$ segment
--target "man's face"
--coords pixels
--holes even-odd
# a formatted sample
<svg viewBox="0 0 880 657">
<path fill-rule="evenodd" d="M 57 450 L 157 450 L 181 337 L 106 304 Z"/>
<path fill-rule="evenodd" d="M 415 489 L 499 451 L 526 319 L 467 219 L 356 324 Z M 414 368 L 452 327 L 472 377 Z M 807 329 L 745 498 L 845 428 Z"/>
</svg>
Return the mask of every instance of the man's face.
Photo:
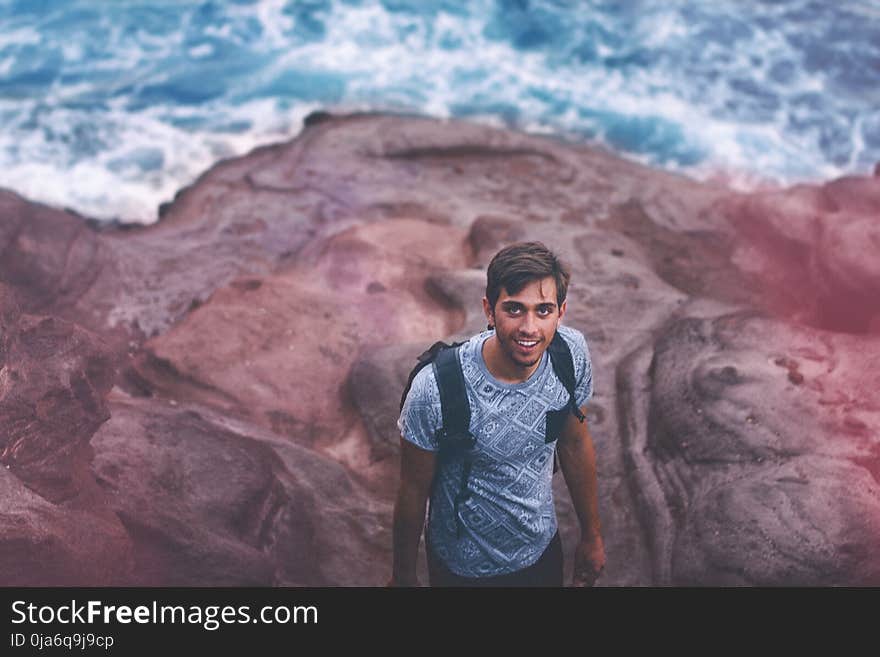
<svg viewBox="0 0 880 657">
<path fill-rule="evenodd" d="M 508 365 L 517 370 L 529 370 L 538 364 L 554 336 L 559 321 L 565 313 L 566 301 L 560 308 L 557 304 L 557 291 L 554 278 L 551 276 L 528 283 L 518 293 L 511 295 L 503 288 L 494 308 L 490 308 L 487 298 L 483 299 L 484 310 L 490 323 L 494 324 L 501 353 Z"/>
</svg>

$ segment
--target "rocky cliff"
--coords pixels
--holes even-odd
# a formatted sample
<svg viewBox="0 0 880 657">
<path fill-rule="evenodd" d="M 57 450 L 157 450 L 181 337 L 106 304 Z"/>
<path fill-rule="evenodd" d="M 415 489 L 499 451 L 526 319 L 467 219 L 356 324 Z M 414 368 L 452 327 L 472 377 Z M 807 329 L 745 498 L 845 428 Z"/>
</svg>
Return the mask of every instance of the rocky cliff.
<svg viewBox="0 0 880 657">
<path fill-rule="evenodd" d="M 566 322 L 584 332 L 593 352 L 596 392 L 588 417 L 599 460 L 600 506 L 608 556 L 605 585 L 686 584 L 880 585 L 880 186 L 880 178 L 848 178 L 821 185 L 745 194 L 642 167 L 593 148 L 463 123 L 394 116 L 311 116 L 298 139 L 217 164 L 161 210 L 161 221 L 148 227 L 107 226 L 0 191 L 0 515 L 0 584 L 382 585 L 389 575 L 391 510 L 397 479 L 396 405 L 413 358 L 437 338 L 470 335 L 484 325 L 480 307 L 487 261 L 503 244 L 522 239 L 542 240 L 566 258 L 573 271 Z M 576 520 L 560 477 L 556 503 L 568 555 L 577 533 Z"/>
</svg>

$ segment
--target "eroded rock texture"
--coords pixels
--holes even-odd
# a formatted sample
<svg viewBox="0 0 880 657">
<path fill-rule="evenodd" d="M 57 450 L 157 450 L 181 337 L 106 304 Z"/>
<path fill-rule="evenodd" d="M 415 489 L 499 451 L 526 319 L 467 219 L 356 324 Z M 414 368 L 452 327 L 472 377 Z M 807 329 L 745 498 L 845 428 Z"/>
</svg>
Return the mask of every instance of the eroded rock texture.
<svg viewBox="0 0 880 657">
<path fill-rule="evenodd" d="M 462 338 L 481 329 L 485 265 L 498 248 L 515 240 L 542 239 L 573 267 L 567 323 L 585 332 L 593 352 L 596 392 L 587 417 L 600 459 L 600 504 L 608 558 L 603 584 L 880 584 L 880 374 L 880 272 L 877 268 L 880 178 L 848 178 L 823 185 L 744 195 L 632 164 L 595 149 L 462 123 L 400 117 L 315 115 L 298 138 L 215 166 L 163 208 L 161 222 L 146 228 L 107 227 L 0 192 L 0 451 L 0 580 L 9 584 L 382 585 L 389 575 L 391 509 L 398 476 L 396 415 L 403 383 L 415 356 L 436 339 Z M 569 551 L 578 530 L 561 476 L 556 483 L 560 526 Z"/>
</svg>

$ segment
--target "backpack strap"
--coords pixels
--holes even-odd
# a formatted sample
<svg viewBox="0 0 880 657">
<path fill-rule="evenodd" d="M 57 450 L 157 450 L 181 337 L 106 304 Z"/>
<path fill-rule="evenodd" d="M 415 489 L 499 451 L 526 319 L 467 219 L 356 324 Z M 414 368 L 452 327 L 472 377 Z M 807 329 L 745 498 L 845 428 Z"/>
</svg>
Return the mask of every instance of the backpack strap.
<svg viewBox="0 0 880 657">
<path fill-rule="evenodd" d="M 554 371 L 569 394 L 569 408 L 580 422 L 584 422 L 585 416 L 576 405 L 575 396 L 576 381 L 572 354 L 568 344 L 557 330 L 548 348 Z M 553 473 L 555 474 L 560 468 L 557 446 L 554 444 L 554 460 Z"/>
<path fill-rule="evenodd" d="M 469 431 L 471 412 L 464 377 L 458 356 L 458 347 L 441 350 L 433 362 L 434 372 L 440 395 L 442 414 L 442 425 L 436 433 L 440 448 L 440 454 L 443 459 L 461 457 L 463 469 L 459 491 L 454 500 L 454 514 L 456 518 L 457 536 L 461 536 L 461 524 L 459 512 L 460 504 L 467 499 L 470 493 L 467 485 L 472 465 L 472 459 L 469 453 L 476 443 L 476 439 Z"/>
<path fill-rule="evenodd" d="M 581 423 L 585 420 L 585 416 L 577 406 L 575 398 L 575 389 L 576 385 L 574 364 L 570 348 L 558 329 L 548 348 L 553 368 L 556 375 L 562 383 L 569 395 L 569 406 L 572 412 Z"/>
<path fill-rule="evenodd" d="M 433 362 L 434 371 L 436 382 L 439 390 L 442 412 L 442 425 L 438 433 L 438 438 L 443 449 L 444 442 L 450 439 L 454 441 L 462 436 L 469 435 L 471 413 L 466 391 L 465 381 L 458 357 L 458 348 L 442 349 Z"/>
</svg>

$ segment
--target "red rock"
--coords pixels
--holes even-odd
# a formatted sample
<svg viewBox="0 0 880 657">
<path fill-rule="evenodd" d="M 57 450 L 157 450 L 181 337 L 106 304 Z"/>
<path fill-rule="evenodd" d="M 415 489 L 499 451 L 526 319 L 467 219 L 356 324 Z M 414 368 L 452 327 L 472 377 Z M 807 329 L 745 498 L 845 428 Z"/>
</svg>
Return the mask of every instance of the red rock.
<svg viewBox="0 0 880 657">
<path fill-rule="evenodd" d="M 733 257 L 742 269 L 750 272 L 762 283 L 761 292 L 756 301 L 760 307 L 778 316 L 830 330 L 856 333 L 873 332 L 880 323 L 880 265 L 875 255 L 880 245 L 880 231 L 876 219 L 880 214 L 880 181 L 870 178 L 844 178 L 827 184 L 820 188 L 804 187 L 746 197 L 732 197 L 722 205 L 724 213 L 739 235 L 737 250 Z"/>
<path fill-rule="evenodd" d="M 397 476 L 395 412 L 413 357 L 436 339 L 467 336 L 486 325 L 480 306 L 488 258 L 513 239 L 541 239 L 568 260 L 573 272 L 566 322 L 587 334 L 593 354 L 596 392 L 588 415 L 600 462 L 600 506 L 609 560 L 602 581 L 608 584 L 863 584 L 880 582 L 880 491 L 874 479 L 877 452 L 864 440 L 880 429 L 875 334 L 879 327 L 875 226 L 880 200 L 877 178 L 847 178 L 824 185 L 744 195 L 624 161 L 600 150 L 468 124 L 397 117 L 323 115 L 294 140 L 220 163 L 178 194 L 154 227 L 99 229 L 79 218 L 0 192 L 0 409 L 5 491 L 0 511 L 0 577 L 11 583 L 382 585 L 389 571 L 391 507 Z M 567 549 L 576 538 L 577 522 L 562 483 L 556 480 L 560 526 Z M 114 565 L 106 573 L 81 562 L 89 552 Z M 804 383 L 793 387 L 778 366 Z"/>
<path fill-rule="evenodd" d="M 89 452 L 88 442 L 99 426 L 111 416 L 104 400 L 116 375 L 111 354 L 106 351 L 99 338 L 59 318 L 18 314 L 14 306 L 6 303 L 3 314 L 2 377 L 0 381 L 0 424 L 5 428 L 0 437 L 0 462 L 30 488 L 46 499 L 56 503 L 74 499 L 91 480 L 88 471 Z"/>
</svg>

